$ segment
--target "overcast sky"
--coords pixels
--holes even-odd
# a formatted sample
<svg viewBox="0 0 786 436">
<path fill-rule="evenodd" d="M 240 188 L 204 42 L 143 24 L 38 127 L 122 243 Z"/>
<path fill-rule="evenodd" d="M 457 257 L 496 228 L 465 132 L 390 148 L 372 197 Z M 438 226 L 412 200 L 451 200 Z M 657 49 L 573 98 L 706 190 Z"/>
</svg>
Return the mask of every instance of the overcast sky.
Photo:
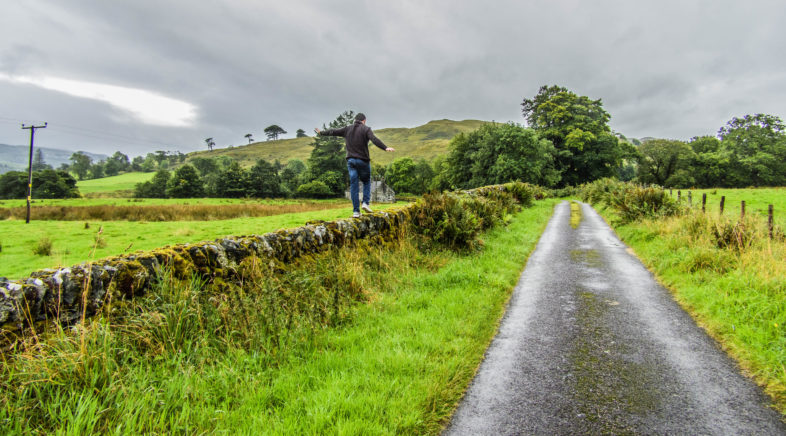
<svg viewBox="0 0 786 436">
<path fill-rule="evenodd" d="M 578 94 L 602 99 L 613 129 L 628 136 L 686 139 L 696 135 L 713 134 L 731 117 L 760 112 L 786 117 L 786 4 L 779 0 L 716 1 L 569 1 L 430 1 L 335 1 L 299 0 L 280 1 L 90 0 L 5 2 L 0 15 L 0 143 L 19 145 L 29 142 L 29 132 L 19 125 L 48 122 L 48 129 L 36 133 L 36 145 L 109 154 L 118 149 L 131 156 L 162 149 L 186 152 L 205 148 L 204 138 L 213 137 L 218 147 L 245 144 L 247 132 L 262 140 L 265 126 L 278 123 L 293 136 L 298 127 L 310 132 L 348 109 L 365 112 L 371 128 L 413 127 L 437 118 L 523 122 L 520 110 L 521 99 L 534 96 L 542 84 L 565 86 Z"/>
</svg>

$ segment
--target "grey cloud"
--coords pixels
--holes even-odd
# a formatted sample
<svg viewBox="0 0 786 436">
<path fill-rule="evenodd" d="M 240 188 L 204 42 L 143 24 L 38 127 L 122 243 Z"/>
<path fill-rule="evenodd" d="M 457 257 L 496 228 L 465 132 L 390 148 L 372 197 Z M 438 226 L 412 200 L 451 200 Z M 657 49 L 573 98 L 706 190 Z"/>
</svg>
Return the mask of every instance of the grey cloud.
<svg viewBox="0 0 786 436">
<path fill-rule="evenodd" d="M 161 148 L 162 143 L 183 151 L 202 148 L 204 137 L 213 136 L 222 144 L 242 144 L 245 132 L 261 139 L 263 127 L 275 122 L 291 132 L 320 125 L 347 109 L 364 110 L 375 128 L 417 125 L 437 118 L 469 118 L 521 122 L 520 101 L 535 94 L 542 84 L 559 84 L 594 99 L 601 98 L 612 117 L 612 128 L 629 136 L 659 136 L 685 139 L 697 134 L 712 133 L 730 117 L 758 110 L 786 117 L 786 69 L 781 55 L 786 11 L 778 1 L 762 0 L 740 3 L 666 1 L 638 2 L 621 1 L 488 2 L 408 1 L 390 2 L 353 1 L 225 2 L 149 1 L 98 2 L 85 0 L 62 2 L 40 0 L 20 3 L 0 19 L 0 73 L 49 75 L 145 89 L 198 105 L 200 117 L 193 128 L 163 129 L 119 120 L 102 104 L 0 82 L 4 103 L 0 118 L 45 117 L 83 127 L 99 124 L 108 132 L 139 139 L 133 149 L 144 152 Z M 0 123 L 0 142 L 15 143 L 16 131 Z M 84 143 L 100 151 L 108 145 L 103 141 L 85 136 Z"/>
</svg>

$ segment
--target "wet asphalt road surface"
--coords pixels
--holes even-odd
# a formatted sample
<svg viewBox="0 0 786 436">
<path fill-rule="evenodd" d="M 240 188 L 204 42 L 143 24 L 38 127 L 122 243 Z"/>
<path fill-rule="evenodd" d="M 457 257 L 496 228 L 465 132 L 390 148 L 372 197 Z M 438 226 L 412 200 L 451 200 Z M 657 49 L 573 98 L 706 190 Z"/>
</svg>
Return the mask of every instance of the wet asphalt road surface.
<svg viewBox="0 0 786 436">
<path fill-rule="evenodd" d="M 559 203 L 514 292 L 498 332 L 468 390 L 444 434 L 451 435 L 653 434 L 720 435 L 786 435 L 786 427 L 761 390 L 750 380 L 742 376 L 737 365 L 690 318 L 616 236 L 598 214 L 586 204 L 581 205 L 583 219 L 575 230 L 570 225 L 570 203 Z"/>
</svg>

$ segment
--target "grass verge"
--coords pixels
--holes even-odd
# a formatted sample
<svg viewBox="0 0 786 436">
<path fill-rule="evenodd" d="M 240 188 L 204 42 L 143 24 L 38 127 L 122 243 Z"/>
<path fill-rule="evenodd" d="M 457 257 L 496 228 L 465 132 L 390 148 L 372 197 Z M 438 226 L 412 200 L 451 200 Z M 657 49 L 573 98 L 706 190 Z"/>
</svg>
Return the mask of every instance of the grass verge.
<svg viewBox="0 0 786 436">
<path fill-rule="evenodd" d="M 0 429 L 4 434 L 56 432 L 62 434 L 109 433 L 354 434 L 438 434 L 460 399 L 498 325 L 513 287 L 557 200 L 545 200 L 515 215 L 509 226 L 486 232 L 482 251 L 460 255 L 444 250 L 422 251 L 406 240 L 396 247 L 332 252 L 310 260 L 282 277 L 250 273 L 248 287 L 203 289 L 200 283 L 171 286 L 164 281 L 160 290 L 123 311 L 128 315 L 95 320 L 80 330 L 55 335 L 30 351 L 3 364 L 0 380 Z M 150 303 L 146 317 L 133 316 L 135 307 Z M 285 307 L 290 315 L 270 316 L 270 309 Z M 265 333 L 276 324 L 278 334 Z"/>
<path fill-rule="evenodd" d="M 736 218 L 717 217 L 717 212 L 705 214 L 695 211 L 688 215 L 640 221 L 614 227 L 622 240 L 631 247 L 643 262 L 673 294 L 675 298 L 697 321 L 714 338 L 740 363 L 742 367 L 773 398 L 778 409 L 786 415 L 786 316 L 786 246 L 782 234 L 773 241 L 768 240 L 764 220 L 757 216 L 749 216 L 740 224 Z M 610 223 L 614 217 L 607 211 L 602 211 Z"/>
</svg>

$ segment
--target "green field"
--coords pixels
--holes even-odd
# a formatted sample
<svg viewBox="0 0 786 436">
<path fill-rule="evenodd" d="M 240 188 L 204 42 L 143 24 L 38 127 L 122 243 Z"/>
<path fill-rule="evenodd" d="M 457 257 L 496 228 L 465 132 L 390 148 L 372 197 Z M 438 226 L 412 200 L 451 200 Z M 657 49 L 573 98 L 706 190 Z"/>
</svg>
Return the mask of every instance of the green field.
<svg viewBox="0 0 786 436">
<path fill-rule="evenodd" d="M 450 140 L 458 133 L 476 130 L 485 121 L 471 120 L 458 121 L 446 120 L 436 120 L 415 128 L 389 128 L 374 130 L 375 134 L 387 145 L 396 149 L 396 153 L 386 153 L 371 144 L 369 148 L 372 162 L 386 164 L 399 157 L 423 158 L 429 160 L 447 153 Z M 293 159 L 299 159 L 305 162 L 311 154 L 313 138 L 309 137 L 260 142 L 248 145 L 189 153 L 187 158 L 200 157 L 212 157 L 227 156 L 238 161 L 243 167 L 250 167 L 259 159 L 264 159 L 271 162 L 275 160 L 285 163 Z"/>
<path fill-rule="evenodd" d="M 28 225 L 22 220 L 0 220 L 0 277 L 19 278 L 39 269 L 69 266 L 83 262 L 140 250 L 148 250 L 170 244 L 196 242 L 235 235 L 261 234 L 279 229 L 298 227 L 314 219 L 331 220 L 352 216 L 351 204 L 343 208 L 301 213 L 293 213 L 257 218 L 244 218 L 210 221 L 145 222 L 114 221 L 92 222 L 87 230 L 83 221 L 33 221 Z M 52 252 L 50 256 L 35 255 L 32 250 L 45 237 L 52 242 Z M 98 229 L 103 229 L 100 238 L 103 242 L 96 245 Z"/>
<path fill-rule="evenodd" d="M 545 200 L 513 216 L 510 225 L 485 234 L 482 251 L 460 254 L 438 248 L 422 251 L 404 240 L 401 246 L 325 253 L 296 268 L 288 277 L 272 278 L 272 295 L 299 293 L 304 286 L 319 292 L 360 292 L 364 298 L 337 324 L 304 331 L 297 317 L 275 343 L 227 339 L 199 323 L 212 321 L 225 311 L 222 297 L 228 297 L 237 311 L 236 297 L 248 304 L 261 302 L 255 295 L 227 295 L 225 290 L 207 299 L 198 284 L 174 289 L 163 284 L 148 299 L 158 307 L 150 316 L 124 320 L 128 325 L 109 320 L 92 322 L 78 333 L 54 335 L 44 346 L 0 367 L 0 433 L 77 434 L 439 434 L 460 400 L 496 330 L 512 290 L 557 201 Z M 265 325 L 253 324 L 248 334 L 256 338 Z M 256 320 L 261 311 L 254 305 L 245 312 Z"/>
<path fill-rule="evenodd" d="M 154 173 L 132 172 L 109 177 L 78 181 L 77 186 L 82 195 L 96 195 L 119 191 L 125 191 L 130 194 L 138 183 L 142 183 L 148 181 L 153 177 Z"/>
<path fill-rule="evenodd" d="M 724 214 L 736 217 L 740 216 L 741 201 L 746 201 L 746 214 L 752 213 L 767 217 L 769 204 L 774 205 L 774 221 L 781 223 L 786 223 L 786 188 L 781 187 L 777 188 L 764 188 L 730 189 L 721 188 L 717 189 L 706 189 L 690 191 L 693 199 L 693 205 L 697 208 L 701 208 L 702 194 L 707 193 L 707 211 L 718 213 L 721 197 L 725 195 Z M 687 191 L 682 191 L 683 200 L 687 202 Z M 672 193 L 676 199 L 677 191 L 673 189 Z"/>
</svg>

